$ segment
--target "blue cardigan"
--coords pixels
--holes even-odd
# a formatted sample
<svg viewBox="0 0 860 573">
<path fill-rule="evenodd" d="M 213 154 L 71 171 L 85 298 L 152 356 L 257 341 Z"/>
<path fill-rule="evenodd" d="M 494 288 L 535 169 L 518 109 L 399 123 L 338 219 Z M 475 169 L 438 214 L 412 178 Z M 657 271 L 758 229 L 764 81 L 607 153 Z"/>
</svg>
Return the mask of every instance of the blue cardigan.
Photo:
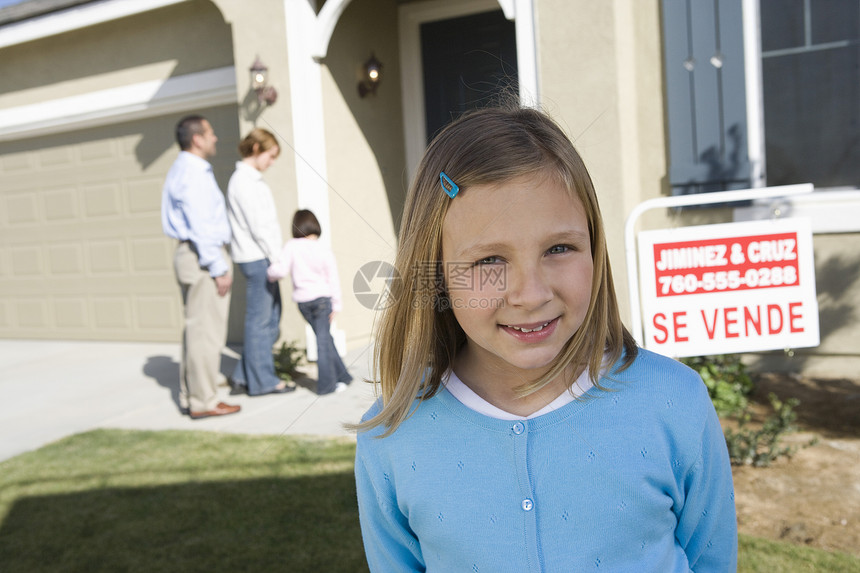
<svg viewBox="0 0 860 573">
<path fill-rule="evenodd" d="M 580 399 L 550 413 L 529 420 L 505 421 L 484 416 L 466 407 L 443 388 L 433 398 L 417 404 L 412 416 L 387 438 L 377 439 L 382 427 L 358 435 L 355 469 L 362 533 L 370 570 L 387 573 L 410 571 L 496 573 L 607 571 L 649 573 L 736 571 L 737 532 L 731 471 L 723 434 L 704 385 L 696 373 L 675 361 L 641 349 L 633 365 L 623 372 L 602 378 L 600 384 L 615 391 L 590 390 Z M 380 411 L 379 401 L 364 415 L 366 420 Z"/>
</svg>

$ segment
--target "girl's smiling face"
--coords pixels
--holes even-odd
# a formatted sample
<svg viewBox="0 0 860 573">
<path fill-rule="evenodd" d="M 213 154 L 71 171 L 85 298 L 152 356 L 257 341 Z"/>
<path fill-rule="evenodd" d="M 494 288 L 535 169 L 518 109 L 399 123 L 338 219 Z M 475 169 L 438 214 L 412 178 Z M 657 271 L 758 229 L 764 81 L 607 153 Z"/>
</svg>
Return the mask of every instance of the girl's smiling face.
<svg viewBox="0 0 860 573">
<path fill-rule="evenodd" d="M 583 323 L 590 302 L 593 267 L 588 223 L 582 203 L 551 176 L 540 175 L 520 177 L 502 184 L 473 186 L 453 199 L 443 222 L 442 243 L 445 283 L 454 315 L 467 337 L 465 352 L 472 372 L 509 372 L 522 380 L 532 380 L 543 373 Z"/>
</svg>

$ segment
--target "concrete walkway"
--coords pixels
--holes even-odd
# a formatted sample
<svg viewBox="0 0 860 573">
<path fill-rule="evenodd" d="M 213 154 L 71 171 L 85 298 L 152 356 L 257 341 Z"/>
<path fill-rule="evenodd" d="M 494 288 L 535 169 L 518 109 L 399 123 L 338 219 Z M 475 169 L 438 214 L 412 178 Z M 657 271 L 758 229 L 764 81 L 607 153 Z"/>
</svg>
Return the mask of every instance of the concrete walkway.
<svg viewBox="0 0 860 573">
<path fill-rule="evenodd" d="M 230 416 L 192 420 L 180 414 L 178 403 L 179 344 L 0 340 L 0 396 L 4 397 L 0 410 L 0 461 L 72 434 L 98 428 L 207 430 L 225 432 L 280 435 L 299 434 L 350 436 L 342 427 L 343 422 L 356 422 L 375 399 L 372 385 L 362 382 L 368 377 L 372 348 L 363 348 L 349 353 L 344 360 L 355 380 L 345 392 L 318 397 L 312 390 L 313 382 L 301 379 L 299 388 L 293 393 L 255 397 L 229 395 L 226 386 L 221 391 L 224 401 L 242 405 L 242 412 Z M 226 348 L 222 356 L 222 372 L 231 373 L 239 355 Z M 313 365 L 302 372 L 315 379 L 315 369 Z"/>
</svg>

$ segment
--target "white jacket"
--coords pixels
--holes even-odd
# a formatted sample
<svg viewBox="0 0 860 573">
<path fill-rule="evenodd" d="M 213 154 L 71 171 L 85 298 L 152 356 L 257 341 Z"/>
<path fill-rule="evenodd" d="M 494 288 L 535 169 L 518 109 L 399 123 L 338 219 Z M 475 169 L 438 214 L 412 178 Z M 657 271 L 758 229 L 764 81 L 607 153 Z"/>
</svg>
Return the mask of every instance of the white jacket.
<svg viewBox="0 0 860 573">
<path fill-rule="evenodd" d="M 234 262 L 243 263 L 266 259 L 275 263 L 283 243 L 282 234 L 272 193 L 269 187 L 263 180 L 260 172 L 240 160 L 229 181 L 227 197 L 229 220 L 233 235 L 231 256 Z"/>
</svg>

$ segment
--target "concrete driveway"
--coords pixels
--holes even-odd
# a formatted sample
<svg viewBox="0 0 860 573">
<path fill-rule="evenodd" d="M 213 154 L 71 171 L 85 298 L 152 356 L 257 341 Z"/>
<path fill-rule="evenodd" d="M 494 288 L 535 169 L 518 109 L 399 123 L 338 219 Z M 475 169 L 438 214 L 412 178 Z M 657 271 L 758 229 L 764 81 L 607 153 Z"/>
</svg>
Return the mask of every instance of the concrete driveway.
<svg viewBox="0 0 860 573">
<path fill-rule="evenodd" d="M 344 360 L 355 380 L 345 392 L 318 397 L 312 390 L 313 383 L 301 381 L 298 389 L 292 393 L 257 397 L 229 396 L 227 386 L 222 389 L 223 400 L 243 406 L 241 412 L 230 416 L 192 420 L 180 414 L 178 404 L 179 344 L 0 340 L 0 442 L 0 461 L 69 435 L 97 428 L 151 429 L 186 429 L 255 434 L 299 434 L 351 436 L 341 424 L 357 421 L 375 399 L 372 386 L 362 381 L 368 377 L 372 348 L 366 347 L 349 353 Z M 222 372 L 231 373 L 238 355 L 226 348 L 222 354 Z M 310 378 L 315 378 L 315 367 L 311 365 L 302 371 Z"/>
</svg>

